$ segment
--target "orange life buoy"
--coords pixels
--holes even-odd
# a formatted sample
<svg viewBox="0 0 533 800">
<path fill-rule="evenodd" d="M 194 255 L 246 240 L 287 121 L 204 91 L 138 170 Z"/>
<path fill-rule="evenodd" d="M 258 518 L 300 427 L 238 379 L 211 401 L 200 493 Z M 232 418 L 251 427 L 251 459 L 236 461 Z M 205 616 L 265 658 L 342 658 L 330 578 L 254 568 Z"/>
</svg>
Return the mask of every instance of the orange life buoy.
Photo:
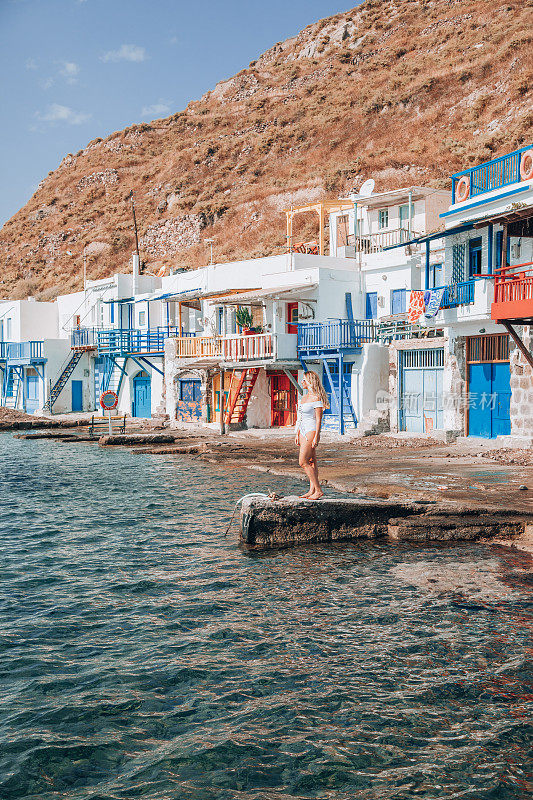
<svg viewBox="0 0 533 800">
<path fill-rule="evenodd" d="M 470 180 L 469 176 L 462 176 L 459 180 L 457 184 L 456 191 L 456 196 L 455 198 L 456 202 L 462 202 L 466 200 L 470 195 Z"/>
<path fill-rule="evenodd" d="M 523 152 L 521 156 L 520 167 L 520 175 L 523 181 L 531 180 L 533 177 L 533 148 Z"/>
</svg>

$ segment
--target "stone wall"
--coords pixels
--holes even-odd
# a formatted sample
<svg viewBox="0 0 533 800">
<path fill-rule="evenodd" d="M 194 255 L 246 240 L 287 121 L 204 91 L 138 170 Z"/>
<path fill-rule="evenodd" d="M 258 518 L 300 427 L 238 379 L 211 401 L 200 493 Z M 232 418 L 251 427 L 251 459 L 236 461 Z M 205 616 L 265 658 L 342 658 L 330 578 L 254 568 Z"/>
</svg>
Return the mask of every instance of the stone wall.
<svg viewBox="0 0 533 800">
<path fill-rule="evenodd" d="M 177 351 L 177 339 L 167 339 L 165 343 L 164 368 L 164 379 L 163 394 L 165 405 L 165 411 L 170 420 L 171 424 L 193 423 L 197 424 L 207 422 L 208 373 L 206 369 L 192 368 L 183 363 L 183 359 L 178 358 Z M 201 380 L 201 398 L 200 403 L 183 403 L 180 399 L 180 379 Z"/>
<path fill-rule="evenodd" d="M 511 428 L 511 435 L 529 440 L 533 444 L 533 369 L 528 363 L 518 347 L 515 347 L 510 356 L 511 378 L 511 401 L 510 406 Z M 533 353 L 533 326 L 524 326 L 522 338 L 529 352 Z"/>
<path fill-rule="evenodd" d="M 246 419 L 247 428 L 269 428 L 271 425 L 271 399 L 269 391 L 269 383 L 266 370 L 262 368 L 259 373 L 250 398 L 247 410 Z"/>
</svg>

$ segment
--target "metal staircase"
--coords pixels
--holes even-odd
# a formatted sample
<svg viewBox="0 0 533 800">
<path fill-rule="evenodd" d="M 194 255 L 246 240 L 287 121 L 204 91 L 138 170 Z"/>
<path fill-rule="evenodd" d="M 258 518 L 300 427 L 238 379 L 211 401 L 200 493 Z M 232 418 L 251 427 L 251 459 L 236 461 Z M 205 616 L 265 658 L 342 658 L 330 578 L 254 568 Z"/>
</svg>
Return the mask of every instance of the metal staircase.
<svg viewBox="0 0 533 800">
<path fill-rule="evenodd" d="M 45 403 L 45 409 L 51 412 L 55 403 L 59 396 L 79 362 L 84 352 L 80 350 L 74 350 L 51 390 L 49 399 Z"/>
<path fill-rule="evenodd" d="M 2 391 L 2 405 L 11 409 L 16 409 L 17 407 L 19 393 L 22 386 L 22 380 L 19 370 L 15 367 L 8 365 L 5 370 Z"/>
<path fill-rule="evenodd" d="M 324 368 L 327 375 L 331 392 L 331 398 L 333 402 L 337 416 L 340 414 L 340 390 L 343 394 L 343 421 L 347 419 L 351 423 L 357 428 L 358 422 L 357 416 L 351 400 L 350 394 L 347 387 L 342 374 L 339 373 L 339 381 L 336 387 L 336 382 L 333 377 L 329 366 L 326 360 L 324 360 Z M 327 416 L 323 418 L 326 427 L 329 422 Z"/>
<path fill-rule="evenodd" d="M 238 370 L 233 370 L 231 378 L 228 400 L 228 406 L 224 420 L 226 425 L 235 424 L 242 424 L 245 418 L 248 404 L 256 381 L 260 370 L 260 368 L 243 369 L 239 374 Z"/>
</svg>

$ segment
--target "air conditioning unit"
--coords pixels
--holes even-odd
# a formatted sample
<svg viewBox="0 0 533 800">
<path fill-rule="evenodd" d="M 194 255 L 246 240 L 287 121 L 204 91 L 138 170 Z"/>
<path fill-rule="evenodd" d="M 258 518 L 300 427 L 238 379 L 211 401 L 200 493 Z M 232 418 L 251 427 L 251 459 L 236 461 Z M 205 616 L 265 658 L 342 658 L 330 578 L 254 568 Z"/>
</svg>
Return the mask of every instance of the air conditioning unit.
<svg viewBox="0 0 533 800">
<path fill-rule="evenodd" d="M 511 254 L 513 259 L 517 259 L 520 257 L 521 247 L 521 241 L 519 241 L 511 245 Z"/>
</svg>

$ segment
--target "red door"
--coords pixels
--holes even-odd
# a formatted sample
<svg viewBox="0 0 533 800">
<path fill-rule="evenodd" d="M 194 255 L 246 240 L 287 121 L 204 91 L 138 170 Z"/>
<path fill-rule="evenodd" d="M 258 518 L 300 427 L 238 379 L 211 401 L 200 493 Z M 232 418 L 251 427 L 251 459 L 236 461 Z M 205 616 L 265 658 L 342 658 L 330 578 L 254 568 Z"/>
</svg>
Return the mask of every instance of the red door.
<svg viewBox="0 0 533 800">
<path fill-rule="evenodd" d="M 293 303 L 287 303 L 287 333 L 297 333 L 298 313 L 298 303 L 297 302 Z"/>
<path fill-rule="evenodd" d="M 270 381 L 271 395 L 271 423 L 272 427 L 280 427 L 291 426 L 296 423 L 297 411 L 297 399 L 296 390 L 286 375 L 282 374 L 271 374 L 269 377 Z"/>
</svg>

